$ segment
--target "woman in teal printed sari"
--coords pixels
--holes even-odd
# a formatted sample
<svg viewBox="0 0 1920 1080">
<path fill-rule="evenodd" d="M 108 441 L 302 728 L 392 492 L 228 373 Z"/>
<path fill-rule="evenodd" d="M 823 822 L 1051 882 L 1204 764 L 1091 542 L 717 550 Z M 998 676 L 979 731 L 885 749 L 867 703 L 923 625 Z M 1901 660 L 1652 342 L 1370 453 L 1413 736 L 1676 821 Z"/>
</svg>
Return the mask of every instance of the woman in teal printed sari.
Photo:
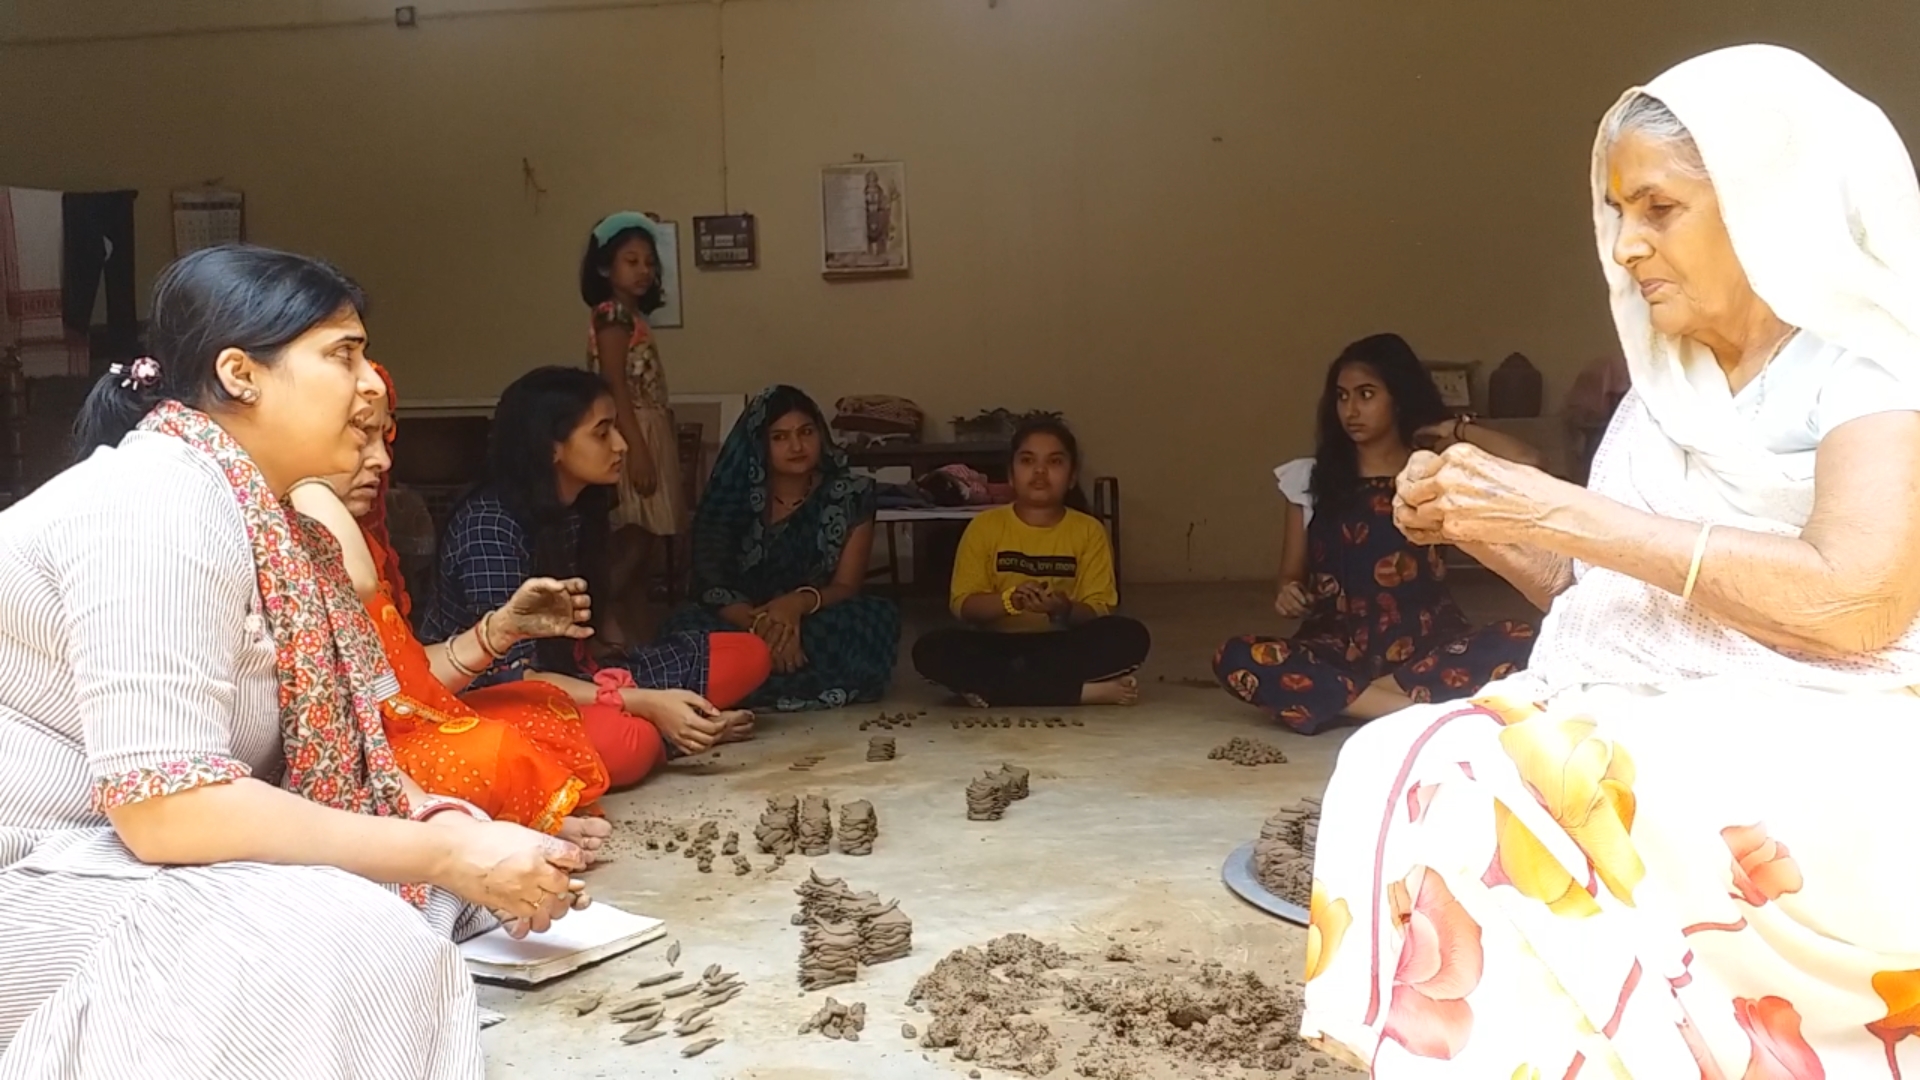
<svg viewBox="0 0 1920 1080">
<path fill-rule="evenodd" d="M 781 384 L 760 393 L 726 439 L 693 522 L 694 602 L 675 613 L 662 632 L 746 629 L 765 639 L 773 655 L 774 673 L 745 704 L 752 708 L 791 712 L 879 700 L 891 679 L 899 636 L 899 611 L 890 601 L 861 593 L 872 545 L 875 497 L 871 480 L 851 474 L 844 452 L 833 443 L 819 406 L 799 389 Z"/>
</svg>

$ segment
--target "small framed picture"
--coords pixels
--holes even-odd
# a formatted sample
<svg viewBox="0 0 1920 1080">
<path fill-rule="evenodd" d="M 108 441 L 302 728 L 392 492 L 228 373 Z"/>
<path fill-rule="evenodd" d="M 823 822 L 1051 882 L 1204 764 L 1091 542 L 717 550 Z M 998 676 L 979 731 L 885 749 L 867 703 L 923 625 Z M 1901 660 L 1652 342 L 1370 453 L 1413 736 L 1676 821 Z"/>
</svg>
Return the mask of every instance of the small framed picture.
<svg viewBox="0 0 1920 1080">
<path fill-rule="evenodd" d="M 654 218 L 654 231 L 660 265 L 660 278 L 663 294 L 663 305 L 647 318 L 651 328 L 679 328 L 684 326 L 679 233 L 678 223 Z"/>
<path fill-rule="evenodd" d="M 828 278 L 840 278 L 902 274 L 910 270 L 905 164 L 899 162 L 861 162 L 824 168 L 821 173 L 822 197 L 822 273 Z"/>
<path fill-rule="evenodd" d="M 1426 366 L 1434 381 L 1444 404 L 1450 409 L 1459 412 L 1475 412 L 1474 387 L 1474 374 L 1477 364 L 1428 362 Z"/>
<path fill-rule="evenodd" d="M 758 265 L 756 218 L 750 214 L 702 216 L 693 218 L 695 241 L 695 268 L 703 270 L 755 269 Z"/>
</svg>

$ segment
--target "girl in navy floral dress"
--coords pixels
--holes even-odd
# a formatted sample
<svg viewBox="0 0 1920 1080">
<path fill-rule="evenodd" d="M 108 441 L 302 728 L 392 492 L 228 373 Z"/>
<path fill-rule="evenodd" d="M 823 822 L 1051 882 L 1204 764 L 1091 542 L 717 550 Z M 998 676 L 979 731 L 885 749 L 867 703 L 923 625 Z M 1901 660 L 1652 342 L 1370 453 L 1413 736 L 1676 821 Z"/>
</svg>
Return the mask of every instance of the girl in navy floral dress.
<svg viewBox="0 0 1920 1080">
<path fill-rule="evenodd" d="M 1535 636 L 1531 624 L 1504 621 L 1473 629 L 1447 592 L 1444 550 L 1414 546 L 1393 523 L 1394 480 L 1416 448 L 1467 440 L 1492 454 L 1535 465 L 1538 457 L 1522 443 L 1448 413 L 1430 376 L 1404 339 L 1385 333 L 1353 343 L 1330 367 L 1319 409 L 1317 457 L 1290 462 L 1275 471 L 1289 504 L 1276 613 L 1303 621 L 1292 638 L 1250 636 L 1231 639 L 1218 650 L 1215 675 L 1234 696 L 1265 708 L 1298 733 L 1315 734 L 1341 719 L 1367 720 L 1415 703 L 1463 698 L 1525 666 Z"/>
</svg>

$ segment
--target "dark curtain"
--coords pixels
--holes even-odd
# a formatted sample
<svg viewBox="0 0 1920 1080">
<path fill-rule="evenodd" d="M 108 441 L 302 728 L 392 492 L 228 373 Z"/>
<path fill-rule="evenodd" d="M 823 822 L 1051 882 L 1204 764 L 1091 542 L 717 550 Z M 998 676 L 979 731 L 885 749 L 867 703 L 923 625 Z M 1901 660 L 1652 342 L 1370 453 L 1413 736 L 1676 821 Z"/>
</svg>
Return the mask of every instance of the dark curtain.
<svg viewBox="0 0 1920 1080">
<path fill-rule="evenodd" d="M 93 193 L 68 193 L 63 196 L 63 242 L 62 290 L 63 322 L 70 332 L 90 334 L 96 297 L 104 277 L 107 326 L 116 338 L 136 331 L 134 244 L 134 202 L 138 193 L 130 190 Z"/>
</svg>

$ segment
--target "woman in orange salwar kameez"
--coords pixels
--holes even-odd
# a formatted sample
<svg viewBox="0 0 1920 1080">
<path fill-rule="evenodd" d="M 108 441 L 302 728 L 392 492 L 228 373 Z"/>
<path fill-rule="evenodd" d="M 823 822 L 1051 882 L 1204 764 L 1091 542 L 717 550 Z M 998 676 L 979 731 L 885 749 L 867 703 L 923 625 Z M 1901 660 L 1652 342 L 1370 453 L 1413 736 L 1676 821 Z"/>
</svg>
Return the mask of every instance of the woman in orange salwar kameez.
<svg viewBox="0 0 1920 1080">
<path fill-rule="evenodd" d="M 327 526 L 341 542 L 347 566 L 374 620 L 402 691 L 382 703 L 386 733 L 400 767 L 431 794 L 462 798 L 492 817 L 573 839 L 591 852 L 610 831 L 603 819 L 581 815 L 610 786 L 607 769 L 588 737 L 582 720 L 583 710 L 609 709 L 624 712 L 619 691 L 528 680 L 489 687 L 460 696 L 455 693 L 497 652 L 523 637 L 582 636 L 589 611 L 582 582 L 529 580 L 509 604 L 440 647 L 438 660 L 415 636 L 408 620 L 411 604 L 387 530 L 385 508 L 395 398 L 390 377 L 380 371 L 388 386 L 387 408 L 378 411 L 367 451 L 356 474 L 297 485 L 292 495 L 296 508 Z"/>
</svg>

